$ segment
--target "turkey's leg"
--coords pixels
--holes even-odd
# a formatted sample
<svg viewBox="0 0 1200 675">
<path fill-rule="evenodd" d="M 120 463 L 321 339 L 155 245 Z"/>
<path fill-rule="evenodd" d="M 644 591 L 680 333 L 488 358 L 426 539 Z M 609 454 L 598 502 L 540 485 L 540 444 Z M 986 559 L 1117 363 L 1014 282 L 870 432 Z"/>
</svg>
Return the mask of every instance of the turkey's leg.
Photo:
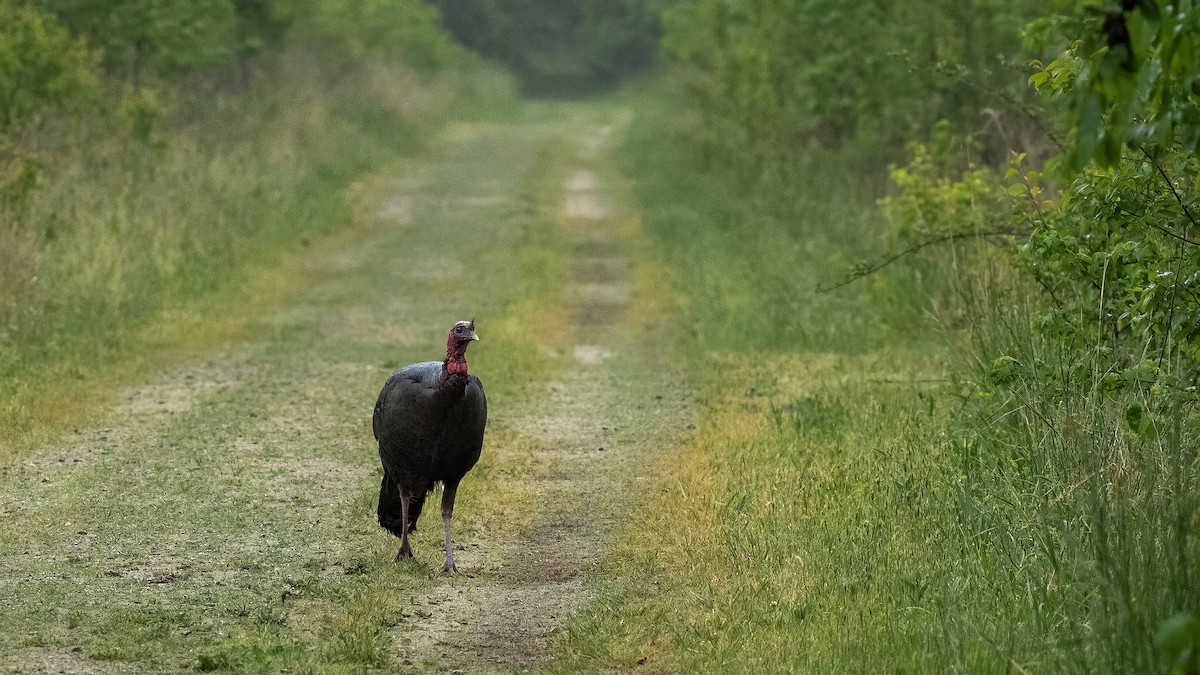
<svg viewBox="0 0 1200 675">
<path fill-rule="evenodd" d="M 404 487 L 400 487 L 400 495 L 402 519 L 402 541 L 401 546 L 394 561 L 398 562 L 404 559 L 411 559 L 413 556 L 408 540 L 409 526 L 409 507 L 411 495 Z"/>
<path fill-rule="evenodd" d="M 381 481 L 377 514 L 380 525 L 399 538 L 402 534 L 403 526 L 401 508 L 400 492 L 397 484 L 386 472 Z M 415 520 L 418 515 L 419 507 L 414 500 L 410 500 L 409 511 L 410 509 L 409 520 Z"/>
<path fill-rule="evenodd" d="M 442 571 L 450 573 L 457 573 L 453 555 L 453 545 L 451 533 L 451 521 L 457 485 L 445 485 L 444 488 L 442 502 L 442 517 L 444 522 L 446 559 Z"/>
</svg>

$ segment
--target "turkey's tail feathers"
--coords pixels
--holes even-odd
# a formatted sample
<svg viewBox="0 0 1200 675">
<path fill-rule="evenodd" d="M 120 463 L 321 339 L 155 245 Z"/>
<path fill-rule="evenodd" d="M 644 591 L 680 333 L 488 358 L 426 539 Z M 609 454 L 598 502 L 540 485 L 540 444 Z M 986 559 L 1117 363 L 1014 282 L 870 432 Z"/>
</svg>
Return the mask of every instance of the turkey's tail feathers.
<svg viewBox="0 0 1200 675">
<path fill-rule="evenodd" d="M 380 525 L 399 538 L 403 534 L 402 507 L 399 489 L 396 483 L 385 473 L 382 479 L 377 514 Z M 421 513 L 423 505 L 429 486 L 415 491 L 410 497 L 409 512 L 409 532 L 413 532 L 416 528 L 416 523 Z"/>
</svg>

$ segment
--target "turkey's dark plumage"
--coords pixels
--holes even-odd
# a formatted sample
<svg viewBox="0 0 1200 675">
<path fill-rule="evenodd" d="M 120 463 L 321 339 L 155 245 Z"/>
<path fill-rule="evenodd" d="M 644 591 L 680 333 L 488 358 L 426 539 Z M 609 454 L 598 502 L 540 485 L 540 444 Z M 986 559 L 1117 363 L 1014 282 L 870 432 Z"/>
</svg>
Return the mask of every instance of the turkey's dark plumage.
<svg viewBox="0 0 1200 675">
<path fill-rule="evenodd" d="M 465 350 L 470 341 L 477 339 L 472 322 L 460 322 L 451 330 L 448 340 L 446 361 L 413 364 L 397 371 L 385 383 L 374 409 L 373 428 L 384 470 L 377 515 L 381 525 L 403 540 L 397 559 L 411 556 L 407 535 L 414 529 L 426 495 L 438 481 L 444 485 L 442 506 L 447 555 L 444 571 L 455 571 L 450 525 L 455 493 L 460 481 L 479 459 L 486 420 L 486 401 L 480 379 L 466 372 Z"/>
</svg>

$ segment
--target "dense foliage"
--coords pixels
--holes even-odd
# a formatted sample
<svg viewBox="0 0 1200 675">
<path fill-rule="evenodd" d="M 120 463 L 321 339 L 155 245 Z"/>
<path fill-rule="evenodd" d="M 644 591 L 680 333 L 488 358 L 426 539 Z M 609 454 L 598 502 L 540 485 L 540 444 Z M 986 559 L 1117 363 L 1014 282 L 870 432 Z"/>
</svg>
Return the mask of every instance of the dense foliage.
<svg viewBox="0 0 1200 675">
<path fill-rule="evenodd" d="M 702 139 L 725 160 L 737 162 L 749 155 L 757 162 L 789 162 L 809 151 L 855 142 L 875 156 L 891 157 L 904 141 L 922 135 L 937 120 L 950 120 L 961 130 L 977 126 L 982 98 L 1001 102 L 1023 96 L 1011 76 L 1010 59 L 1020 41 L 1020 28 L 1041 3 L 991 1 L 920 3 L 869 2 L 848 4 L 826 0 L 774 0 L 762 3 L 733 0 L 703 0 L 675 5 L 665 14 L 664 50 L 671 62 L 674 75 L 689 89 L 704 119 Z"/>
<path fill-rule="evenodd" d="M 963 358 L 954 370 L 949 394 L 960 404 L 951 439 L 931 437 L 957 460 L 941 489 L 957 509 L 965 576 L 942 579 L 944 594 L 965 578 L 983 579 L 985 595 L 1028 597 L 1028 627 L 1013 627 L 998 608 L 992 625 L 979 625 L 969 609 L 951 602 L 922 605 L 948 624 L 973 623 L 1003 659 L 1066 670 L 1195 671 L 1200 650 L 1200 556 L 1197 386 L 1200 375 L 1200 264 L 1196 151 L 1200 145 L 1200 32 L 1191 2 L 1078 3 L 1052 15 L 1033 3 L 862 3 L 853 6 L 815 1 L 701 0 L 667 12 L 664 42 L 674 80 L 682 84 L 699 113 L 682 129 L 686 139 L 706 149 L 710 167 L 756 183 L 774 182 L 781 201 L 798 192 L 785 184 L 812 181 L 813 153 L 829 162 L 867 156 L 868 167 L 908 158 L 890 170 L 894 186 L 881 204 L 888 227 L 878 237 L 888 251 L 860 265 L 853 277 L 889 273 L 869 283 L 889 324 L 912 323 L 895 310 L 907 304 L 933 317 Z M 869 243 L 851 242 L 850 255 L 870 257 Z M 897 260 L 920 263 L 897 270 Z"/>
<path fill-rule="evenodd" d="M 0 3 L 0 117 L 0 138 L 4 138 L 33 119 L 49 106 L 60 105 L 86 96 L 95 86 L 94 59 L 84 40 L 70 36 L 56 21 L 26 6 L 18 6 L 6 0 Z"/>
<path fill-rule="evenodd" d="M 1130 8 L 1077 19 L 1063 18 L 1054 27 L 1063 32 L 1069 47 L 1030 78 L 1039 91 L 1067 108 L 1075 138 L 1060 198 L 1050 203 L 1024 251 L 1031 262 L 1031 272 L 1053 295 L 1054 307 L 1070 318 L 1054 319 L 1048 327 L 1077 347 L 1102 345 L 1112 356 L 1106 387 L 1122 374 L 1128 384 L 1160 382 L 1167 376 L 1175 388 L 1194 387 L 1200 374 L 1200 299 L 1194 294 L 1200 277 L 1200 245 L 1196 240 L 1198 204 L 1194 180 L 1200 169 L 1195 153 L 1200 147 L 1200 96 L 1195 88 L 1200 67 L 1200 24 L 1186 6 L 1147 1 Z"/>
<path fill-rule="evenodd" d="M 511 68 L 519 77 L 525 89 L 534 93 L 572 93 L 611 85 L 652 65 L 655 59 L 659 29 L 658 13 L 670 0 L 430 0 L 438 8 L 444 27 L 464 45 Z"/>
</svg>

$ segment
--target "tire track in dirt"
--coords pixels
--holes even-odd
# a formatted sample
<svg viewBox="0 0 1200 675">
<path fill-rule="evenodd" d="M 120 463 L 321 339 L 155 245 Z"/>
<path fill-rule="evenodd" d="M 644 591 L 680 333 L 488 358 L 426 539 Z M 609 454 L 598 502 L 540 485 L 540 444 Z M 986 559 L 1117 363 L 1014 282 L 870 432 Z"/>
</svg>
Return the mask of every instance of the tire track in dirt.
<svg viewBox="0 0 1200 675">
<path fill-rule="evenodd" d="M 576 138 L 573 166 L 567 168 L 557 221 L 570 274 L 560 292 L 572 325 L 573 344 L 560 346 L 572 364 L 540 386 L 524 407 L 506 422 L 537 448 L 540 461 L 553 467 L 528 485 L 542 506 L 517 538 L 486 543 L 479 551 L 484 567 L 494 572 L 489 583 L 454 589 L 445 585 L 425 601 L 425 610 L 397 631 L 406 664 L 453 672 L 526 671 L 549 663 L 548 645 L 571 615 L 594 599 L 594 579 L 628 491 L 647 477 L 638 473 L 648 457 L 671 443 L 686 423 L 681 385 L 670 372 L 645 371 L 645 344 L 624 321 L 631 305 L 631 263 L 620 244 L 616 198 L 601 173 L 615 133 L 612 124 L 596 127 Z M 631 382 L 628 371 L 635 362 L 641 382 Z M 438 620 L 439 615 L 457 617 L 450 621 Z"/>
<path fill-rule="evenodd" d="M 587 244 L 590 240 L 607 241 L 614 213 L 603 181 L 592 170 L 578 169 L 566 183 L 560 222 L 585 225 L 588 239 L 572 241 L 572 282 L 565 291 L 576 327 L 588 329 L 587 340 L 600 340 L 603 344 L 575 344 L 570 351 L 580 364 L 546 386 L 546 394 L 561 414 L 548 418 L 531 415 L 517 424 L 544 429 L 539 440 L 562 465 L 538 491 L 557 493 L 549 502 L 574 505 L 539 515 L 522 540 L 510 541 L 500 553 L 509 561 L 509 575 L 482 603 L 481 620 L 467 638 L 479 646 L 482 655 L 495 666 L 520 668 L 538 664 L 546 655 L 546 641 L 572 613 L 592 598 L 583 576 L 603 555 L 602 541 L 613 520 L 605 508 L 584 509 L 579 506 L 605 504 L 605 490 L 616 487 L 592 480 L 605 457 L 602 433 L 608 425 L 616 426 L 630 420 L 612 421 L 602 413 L 605 401 L 621 395 L 609 386 L 598 366 L 611 354 L 611 336 L 604 334 L 614 328 L 629 303 L 625 260 L 614 247 L 606 248 L 604 258 L 593 256 Z M 600 261 L 616 273 L 592 279 L 590 272 Z M 593 139 L 607 135 L 595 132 L 582 142 L 582 148 L 604 147 Z"/>
</svg>

